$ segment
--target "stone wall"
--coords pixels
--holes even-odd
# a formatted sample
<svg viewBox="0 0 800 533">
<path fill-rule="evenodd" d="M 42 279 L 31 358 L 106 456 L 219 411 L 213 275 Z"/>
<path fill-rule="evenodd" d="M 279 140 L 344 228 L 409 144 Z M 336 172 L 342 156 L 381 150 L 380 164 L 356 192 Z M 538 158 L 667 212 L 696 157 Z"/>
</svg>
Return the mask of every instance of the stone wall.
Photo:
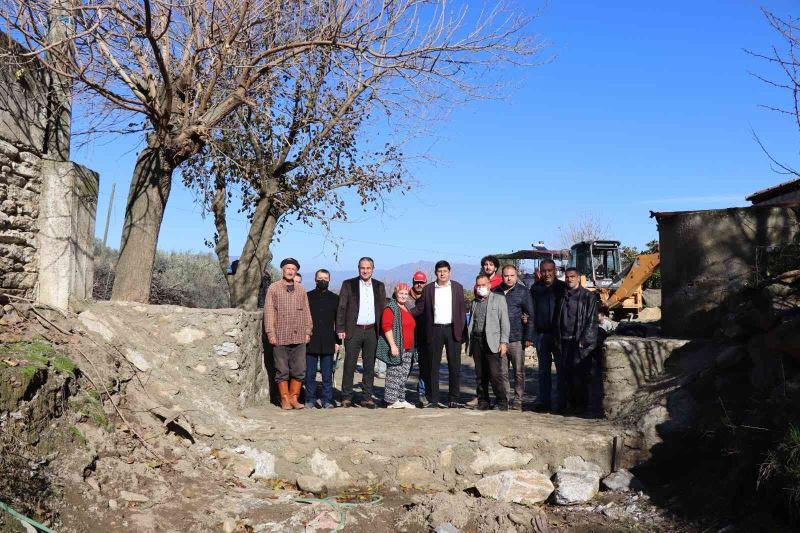
<svg viewBox="0 0 800 533">
<path fill-rule="evenodd" d="M 39 155 L 19 148 L 7 141 L 0 139 L 0 292 L 33 299 L 39 268 L 37 250 L 39 203 L 42 186 L 41 159 Z M 5 131 L 0 130 L 0 136 L 5 136 Z"/>
<path fill-rule="evenodd" d="M 605 418 L 614 419 L 624 412 L 636 393 L 649 384 L 663 377 L 665 360 L 677 349 L 685 345 L 688 341 L 684 340 L 656 338 L 621 337 L 611 336 L 604 342 L 603 373 L 603 410 Z"/>
<path fill-rule="evenodd" d="M 796 207 L 781 207 L 759 206 L 718 210 L 666 213 L 657 213 L 661 257 L 663 333 L 675 337 L 706 336 L 712 334 L 720 321 L 719 306 L 728 295 L 741 289 L 752 277 L 756 270 L 759 250 L 765 247 L 790 243 L 800 229 L 800 205 Z"/>
<path fill-rule="evenodd" d="M 70 307 L 75 301 L 90 297 L 93 278 L 93 240 L 99 176 L 86 168 L 68 161 L 69 122 L 63 118 L 67 106 L 57 106 L 52 102 L 54 93 L 49 75 L 38 61 L 24 56 L 19 45 L 0 31 L 0 53 L 3 57 L 0 67 L 0 293 L 31 299 L 64 309 Z M 54 109 L 59 109 L 59 120 L 53 120 Z"/>
</svg>

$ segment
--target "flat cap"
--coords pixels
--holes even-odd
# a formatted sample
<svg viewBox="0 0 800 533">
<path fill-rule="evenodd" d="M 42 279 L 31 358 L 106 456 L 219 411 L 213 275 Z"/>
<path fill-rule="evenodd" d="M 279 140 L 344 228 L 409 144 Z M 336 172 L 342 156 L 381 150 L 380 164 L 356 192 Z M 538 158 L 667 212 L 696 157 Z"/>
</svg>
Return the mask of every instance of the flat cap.
<svg viewBox="0 0 800 533">
<path fill-rule="evenodd" d="M 280 264 L 280 268 L 282 268 L 288 264 L 292 264 L 297 267 L 298 271 L 300 269 L 300 265 L 298 261 L 295 259 L 290 257 L 282 260 Z"/>
</svg>

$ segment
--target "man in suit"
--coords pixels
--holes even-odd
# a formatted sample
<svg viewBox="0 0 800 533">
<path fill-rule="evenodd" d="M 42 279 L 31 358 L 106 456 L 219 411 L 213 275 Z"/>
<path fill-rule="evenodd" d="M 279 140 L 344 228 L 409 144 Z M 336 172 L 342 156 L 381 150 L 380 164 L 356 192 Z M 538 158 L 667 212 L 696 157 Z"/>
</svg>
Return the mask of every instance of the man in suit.
<svg viewBox="0 0 800 533">
<path fill-rule="evenodd" d="M 460 394 L 460 377 L 461 349 L 466 328 L 466 310 L 463 285 L 450 279 L 451 267 L 447 261 L 441 260 L 436 263 L 435 268 L 436 282 L 426 285 L 420 298 L 416 303 L 420 318 L 425 324 L 425 338 L 428 343 L 428 354 L 430 362 L 429 396 L 430 406 L 438 408 L 439 390 L 439 372 L 442 350 L 446 350 L 449 375 L 449 408 L 457 408 Z"/>
<path fill-rule="evenodd" d="M 507 302 L 503 293 L 490 291 L 491 280 L 484 272 L 476 277 L 475 297 L 471 306 L 469 333 L 469 352 L 474 361 L 476 377 L 476 390 L 478 399 L 477 410 L 488 410 L 490 406 L 488 386 L 490 382 L 496 399 L 497 410 L 508 411 L 508 391 L 506 383 L 507 365 L 501 364 L 507 355 L 509 343 L 510 323 Z"/>
<path fill-rule="evenodd" d="M 345 357 L 342 381 L 342 407 L 353 407 L 353 382 L 357 361 L 360 353 L 363 363 L 362 392 L 361 406 L 374 410 L 375 404 L 372 398 L 374 376 L 375 356 L 379 331 L 379 324 L 386 301 L 385 287 L 382 282 L 372 279 L 374 268 L 374 261 L 368 257 L 362 257 L 358 264 L 359 276 L 344 281 L 340 290 L 336 321 L 336 330 L 339 338 L 345 342 Z"/>
<path fill-rule="evenodd" d="M 597 295 L 580 286 L 580 276 L 576 268 L 568 268 L 565 273 L 566 290 L 556 309 L 555 318 L 555 349 L 561 361 L 565 376 L 569 403 L 572 410 L 580 412 L 588 408 L 588 394 L 591 376 L 592 360 L 591 355 L 597 346 L 598 330 Z"/>
<path fill-rule="evenodd" d="M 339 301 L 339 297 L 329 290 L 330 274 L 326 269 L 320 269 L 315 274 L 315 280 L 316 288 L 308 292 L 308 298 L 313 324 L 311 339 L 307 347 L 305 384 L 306 388 L 305 404 L 307 408 L 314 408 L 316 403 L 316 377 L 318 364 L 322 375 L 322 391 L 321 404 L 323 408 L 331 408 L 335 407 L 333 399 L 333 380 L 334 354 L 338 352 L 341 343 L 336 334 L 336 315 Z"/>
</svg>

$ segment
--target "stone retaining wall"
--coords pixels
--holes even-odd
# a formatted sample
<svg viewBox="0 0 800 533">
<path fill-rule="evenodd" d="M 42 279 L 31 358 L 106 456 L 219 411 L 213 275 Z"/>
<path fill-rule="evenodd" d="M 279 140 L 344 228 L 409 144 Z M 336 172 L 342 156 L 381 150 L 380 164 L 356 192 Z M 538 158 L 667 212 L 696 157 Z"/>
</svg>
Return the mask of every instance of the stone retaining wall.
<svg viewBox="0 0 800 533">
<path fill-rule="evenodd" d="M 673 351 L 685 345 L 689 341 L 683 340 L 658 338 L 620 337 L 612 336 L 605 341 L 603 363 L 603 411 L 606 418 L 614 419 L 621 414 L 639 389 L 656 380 L 664 371 L 664 363 Z"/>
<path fill-rule="evenodd" d="M 0 291 L 28 298 L 33 298 L 39 267 L 37 257 L 38 246 L 37 241 L 38 233 L 39 199 L 42 187 L 41 158 L 36 154 L 21 149 L 8 142 L 0 139 Z"/>
</svg>

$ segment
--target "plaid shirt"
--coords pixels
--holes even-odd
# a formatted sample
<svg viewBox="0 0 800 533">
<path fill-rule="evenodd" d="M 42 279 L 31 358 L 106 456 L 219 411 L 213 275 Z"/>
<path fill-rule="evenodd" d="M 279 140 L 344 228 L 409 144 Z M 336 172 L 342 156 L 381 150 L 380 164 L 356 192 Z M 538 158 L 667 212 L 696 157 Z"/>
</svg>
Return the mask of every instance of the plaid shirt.
<svg viewBox="0 0 800 533">
<path fill-rule="evenodd" d="M 306 336 L 310 336 L 312 331 L 312 320 L 306 291 L 301 284 L 295 283 L 293 293 L 287 290 L 288 283 L 282 279 L 271 284 L 266 295 L 264 307 L 264 326 L 268 337 L 275 336 L 277 345 L 301 344 L 306 343 Z"/>
</svg>

